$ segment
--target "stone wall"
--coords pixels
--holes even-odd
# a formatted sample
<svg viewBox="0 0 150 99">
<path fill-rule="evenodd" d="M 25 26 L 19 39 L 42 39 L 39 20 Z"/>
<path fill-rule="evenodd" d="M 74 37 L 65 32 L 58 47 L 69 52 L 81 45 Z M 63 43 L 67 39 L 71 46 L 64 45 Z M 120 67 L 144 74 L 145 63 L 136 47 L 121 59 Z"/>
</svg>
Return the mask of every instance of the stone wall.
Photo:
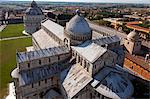
<svg viewBox="0 0 150 99">
<path fill-rule="evenodd" d="M 44 15 L 39 15 L 35 16 L 31 15 L 26 15 L 25 17 L 24 15 L 23 21 L 24 19 L 25 32 L 30 33 L 31 34 L 35 32 L 41 28 L 41 22 L 44 18 Z"/>
<path fill-rule="evenodd" d="M 41 96 L 40 95 L 42 92 L 44 94 L 48 89 L 52 88 L 56 88 L 56 90 L 59 86 L 59 81 L 58 83 L 59 80 L 57 76 L 52 76 L 54 77 L 51 77 L 47 79 L 40 81 L 39 81 L 35 83 L 34 83 L 24 86 L 19 87 L 19 91 L 18 89 L 19 94 L 18 95 L 20 94 L 20 98 L 18 99 L 24 99 L 28 97 L 35 99 L 39 99 L 37 98 Z"/>
<path fill-rule="evenodd" d="M 32 60 L 24 62 L 18 64 L 19 70 L 19 71 L 28 70 L 34 68 L 41 67 L 45 65 L 48 65 L 61 62 L 64 61 L 65 61 L 70 58 L 70 53 L 64 53 L 66 54 L 57 55 L 48 57 L 44 57 L 37 59 Z"/>
<path fill-rule="evenodd" d="M 136 75 L 138 75 L 147 80 L 150 80 L 150 74 L 148 70 L 146 70 L 139 65 L 133 62 L 127 58 L 125 58 L 124 65 L 124 67 L 132 71 L 134 71 L 132 72 Z"/>
<path fill-rule="evenodd" d="M 50 36 L 57 42 L 61 45 L 64 45 L 64 42 L 59 38 L 58 37 L 58 36 L 54 34 L 42 25 L 41 27 L 45 32 L 46 30 L 46 33 Z"/>
<path fill-rule="evenodd" d="M 71 99 L 110 99 L 108 98 L 103 95 L 99 93 L 95 90 L 93 88 L 90 84 L 88 85 L 84 88 L 76 95 Z"/>
</svg>

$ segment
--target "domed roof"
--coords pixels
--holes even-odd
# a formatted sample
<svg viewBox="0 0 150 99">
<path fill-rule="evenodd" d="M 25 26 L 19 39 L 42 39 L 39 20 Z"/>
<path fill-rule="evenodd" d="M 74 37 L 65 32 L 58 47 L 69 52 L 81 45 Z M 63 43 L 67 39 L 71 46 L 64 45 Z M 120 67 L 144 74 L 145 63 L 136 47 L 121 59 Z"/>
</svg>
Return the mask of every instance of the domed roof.
<svg viewBox="0 0 150 99">
<path fill-rule="evenodd" d="M 81 16 L 79 10 L 76 10 L 76 15 L 68 22 L 66 26 L 66 30 L 74 34 L 79 35 L 85 35 L 91 33 L 91 29 L 88 24 L 86 20 L 85 20 L 83 16 Z"/>
<path fill-rule="evenodd" d="M 128 40 L 138 40 L 140 37 L 138 33 L 134 30 L 128 34 L 127 37 Z"/>
<path fill-rule="evenodd" d="M 133 87 L 130 81 L 124 77 L 116 73 L 111 72 L 110 75 L 109 75 L 102 81 L 102 85 L 107 87 L 109 89 L 110 93 L 113 92 L 118 95 L 118 97 L 124 98 L 124 99 L 130 96 L 131 96 L 131 95 L 133 92 Z"/>
<path fill-rule="evenodd" d="M 113 99 L 126 99 L 132 96 L 133 92 L 133 86 L 131 82 L 124 76 L 119 74 L 120 73 L 114 72 L 110 72 L 102 81 L 98 79 L 101 77 L 95 79 L 97 80 L 91 84 L 94 85 L 95 87 L 96 85 L 93 84 L 96 84 L 96 83 L 96 82 L 101 81 L 101 85 L 100 83 L 99 86 L 98 85 L 96 89 L 96 91 L 97 91 L 103 95 Z M 107 72 L 105 71 L 102 72 L 106 72 L 104 73 L 102 74 L 105 74 Z M 99 84 L 97 83 L 97 84 L 97 85 Z"/>
<path fill-rule="evenodd" d="M 26 10 L 25 14 L 30 15 L 43 15 L 43 14 L 42 10 L 38 7 L 36 2 L 34 1 L 32 1 L 31 6 Z"/>
</svg>

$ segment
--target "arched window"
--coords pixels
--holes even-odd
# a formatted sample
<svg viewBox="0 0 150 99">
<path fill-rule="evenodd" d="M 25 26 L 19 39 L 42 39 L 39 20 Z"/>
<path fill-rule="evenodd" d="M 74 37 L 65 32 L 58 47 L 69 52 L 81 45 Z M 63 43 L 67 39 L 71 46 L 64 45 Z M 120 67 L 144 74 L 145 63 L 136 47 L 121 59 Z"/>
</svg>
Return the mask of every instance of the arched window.
<svg viewBox="0 0 150 99">
<path fill-rule="evenodd" d="M 49 57 L 49 64 L 51 60 L 50 59 Z"/>
<path fill-rule="evenodd" d="M 39 60 L 39 64 L 41 65 L 41 60 Z"/>
<path fill-rule="evenodd" d="M 28 63 L 28 68 L 30 68 L 30 63 Z"/>
<path fill-rule="evenodd" d="M 47 83 L 47 79 L 45 79 L 45 83 Z"/>
<path fill-rule="evenodd" d="M 32 82 L 32 88 L 34 88 L 34 84 Z"/>
<path fill-rule="evenodd" d="M 84 62 L 84 68 L 86 68 L 86 64 L 87 64 L 85 59 Z"/>
<path fill-rule="evenodd" d="M 39 87 L 40 85 L 40 80 L 38 83 Z"/>
</svg>

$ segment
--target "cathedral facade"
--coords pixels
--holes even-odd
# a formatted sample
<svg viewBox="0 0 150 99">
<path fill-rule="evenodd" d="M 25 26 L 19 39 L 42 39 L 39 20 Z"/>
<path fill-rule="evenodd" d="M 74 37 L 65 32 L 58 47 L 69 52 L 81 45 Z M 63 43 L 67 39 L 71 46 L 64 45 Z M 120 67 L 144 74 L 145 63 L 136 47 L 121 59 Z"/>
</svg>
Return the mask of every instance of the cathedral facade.
<svg viewBox="0 0 150 99">
<path fill-rule="evenodd" d="M 88 23 L 81 14 L 79 10 L 75 11 L 77 13 L 66 25 L 66 27 L 63 27 L 56 23 L 48 19 L 43 21 L 41 24 L 41 29 L 40 29 L 32 34 L 32 38 L 33 46 L 27 47 L 27 52 L 17 52 L 16 56 L 17 62 L 17 67 L 13 70 L 11 74 L 13 79 L 15 83 L 16 97 L 18 99 L 86 99 L 131 99 L 134 89 L 132 84 L 128 78 L 128 73 L 122 69 L 123 68 L 117 64 L 123 62 L 123 59 L 119 59 L 117 50 L 113 49 L 120 49 L 120 39 L 116 35 L 112 36 L 104 36 L 91 29 L 88 24 Z"/>
</svg>

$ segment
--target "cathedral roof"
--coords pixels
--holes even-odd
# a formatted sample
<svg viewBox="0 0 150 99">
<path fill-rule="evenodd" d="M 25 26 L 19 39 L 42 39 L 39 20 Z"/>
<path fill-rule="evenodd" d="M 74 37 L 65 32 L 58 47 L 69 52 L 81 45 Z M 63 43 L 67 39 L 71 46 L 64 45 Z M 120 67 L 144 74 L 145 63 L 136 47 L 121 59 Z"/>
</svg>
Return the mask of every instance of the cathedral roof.
<svg viewBox="0 0 150 99">
<path fill-rule="evenodd" d="M 92 79 L 92 78 L 86 70 L 84 69 L 83 68 L 80 64 L 74 64 L 74 65 L 67 69 L 62 72 L 61 73 L 61 77 L 62 85 L 67 95 L 67 99 L 71 99 L 80 91 L 88 84 L 89 84 Z"/>
<path fill-rule="evenodd" d="M 53 56 L 62 54 L 69 53 L 69 49 L 64 46 L 57 46 L 59 47 L 54 47 L 50 48 L 37 50 L 28 52 L 18 52 L 16 58 L 17 56 L 17 62 L 19 63 L 29 61 L 36 59 L 39 59 L 40 58 Z"/>
<path fill-rule="evenodd" d="M 38 7 L 36 2 L 34 1 L 32 1 L 31 5 L 25 12 L 26 15 L 43 15 L 43 14 L 42 10 Z"/>
<path fill-rule="evenodd" d="M 19 75 L 19 86 L 29 85 L 30 84 L 35 83 L 41 80 L 47 79 L 55 75 L 55 74 L 60 72 L 61 69 L 62 71 L 63 66 L 61 66 L 56 63 L 57 64 L 50 65 L 52 66 L 46 65 L 44 66 L 39 68 L 35 68 L 30 70 L 20 72 Z"/>
<path fill-rule="evenodd" d="M 50 20 L 47 20 L 43 22 L 40 24 L 44 27 L 50 32 L 56 36 L 61 40 L 63 41 L 64 39 L 64 27 Z"/>
<path fill-rule="evenodd" d="M 48 91 L 44 97 L 44 99 L 54 99 L 56 97 L 60 97 L 61 95 L 57 92 L 54 90 L 52 89 Z"/>
<path fill-rule="evenodd" d="M 112 43 L 119 42 L 120 40 L 120 38 L 116 35 L 112 36 L 105 36 L 95 39 L 93 39 L 93 42 L 99 45 L 111 44 Z"/>
<path fill-rule="evenodd" d="M 138 33 L 134 30 L 132 31 L 127 35 L 127 39 L 130 40 L 138 40 L 140 37 Z"/>
<path fill-rule="evenodd" d="M 94 80 L 91 84 L 97 92 L 101 93 L 101 94 L 110 98 L 117 99 L 126 99 L 130 97 L 131 97 L 132 93 L 133 95 L 133 90 L 134 90 L 132 85 L 131 83 L 124 73 L 121 72 L 123 71 L 117 70 L 118 67 L 117 66 L 114 68 L 112 68 L 105 66 L 98 74 L 94 76 Z"/>
<path fill-rule="evenodd" d="M 67 69 L 61 72 L 61 79 L 62 85 L 66 93 L 68 99 L 70 99 L 77 95 L 79 92 L 89 84 L 93 87 L 93 89 L 97 91 L 99 93 L 107 97 L 115 99 L 125 99 L 129 98 L 133 94 L 133 90 L 134 90 L 132 85 L 130 81 L 128 80 L 126 76 L 127 76 L 126 72 L 121 68 L 118 66 L 114 67 L 114 68 L 106 66 L 101 69 L 103 70 L 100 71 L 92 78 L 86 70 L 79 64 L 74 64 L 74 65 Z"/>
<path fill-rule="evenodd" d="M 89 26 L 89 25 L 82 15 L 81 16 L 78 10 L 75 12 L 77 13 L 66 25 L 66 31 L 67 31 L 73 34 L 74 35 L 86 35 L 92 32 L 90 27 Z"/>
<path fill-rule="evenodd" d="M 90 41 L 87 41 L 82 44 L 77 46 L 72 46 L 72 49 L 76 51 L 80 54 L 90 62 L 93 63 L 94 62 L 102 55 L 108 50 Z M 91 56 L 92 54 L 92 58 Z"/>
<path fill-rule="evenodd" d="M 61 46 L 57 43 L 59 42 L 57 42 L 50 36 L 46 33 L 47 32 L 42 29 L 40 29 L 40 30 L 32 34 L 32 39 L 33 37 L 35 41 L 41 49 L 49 48 L 54 47 Z"/>
</svg>

